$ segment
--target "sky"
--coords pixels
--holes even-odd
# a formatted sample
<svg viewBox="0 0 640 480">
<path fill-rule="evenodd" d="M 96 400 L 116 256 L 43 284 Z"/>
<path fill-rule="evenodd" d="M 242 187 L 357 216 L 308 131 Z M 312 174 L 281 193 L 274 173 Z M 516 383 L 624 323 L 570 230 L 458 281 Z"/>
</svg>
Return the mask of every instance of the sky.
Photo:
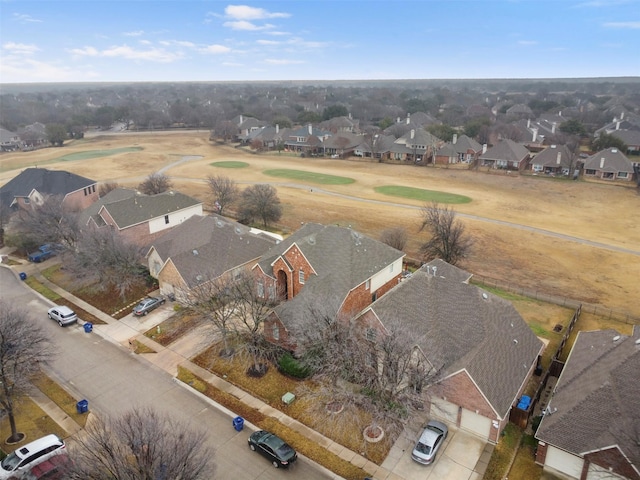
<svg viewBox="0 0 640 480">
<path fill-rule="evenodd" d="M 454 79 L 510 78 L 567 78 L 640 76 L 640 0 L 303 0 L 231 2 L 208 0 L 0 0 L 0 83 L 85 82 L 218 81 Z"/>
</svg>

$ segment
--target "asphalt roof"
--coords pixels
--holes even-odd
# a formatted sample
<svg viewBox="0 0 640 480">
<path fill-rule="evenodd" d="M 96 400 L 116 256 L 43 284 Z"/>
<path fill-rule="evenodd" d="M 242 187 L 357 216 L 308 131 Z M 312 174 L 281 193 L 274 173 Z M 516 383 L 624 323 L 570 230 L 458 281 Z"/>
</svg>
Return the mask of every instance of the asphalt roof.
<svg viewBox="0 0 640 480">
<path fill-rule="evenodd" d="M 618 172 L 633 172 L 633 166 L 627 157 L 617 148 L 609 148 L 596 153 L 585 160 L 584 168 L 607 172 L 617 173 Z"/>
<path fill-rule="evenodd" d="M 496 145 L 489 149 L 479 157 L 482 160 L 504 160 L 512 162 L 519 162 L 525 158 L 530 153 L 524 145 L 515 142 L 509 139 L 504 139 Z"/>
<path fill-rule="evenodd" d="M 545 415 L 536 433 L 536 438 L 576 455 L 580 455 L 617 445 L 636 468 L 640 470 L 640 445 L 639 441 L 640 417 L 640 327 L 636 326 L 631 336 L 620 335 L 615 329 L 579 333 L 556 385 L 554 393 L 548 404 L 550 414 Z"/>
<path fill-rule="evenodd" d="M 542 343 L 534 334 L 510 302 L 468 283 L 470 274 L 439 259 L 424 266 L 368 307 L 379 319 L 383 325 L 398 324 L 408 327 L 417 345 L 436 368 L 442 368 L 441 375 L 445 377 L 465 369 L 497 413 L 502 417 L 506 416 L 541 349 Z M 437 269 L 434 275 L 433 266 Z"/>
<path fill-rule="evenodd" d="M 33 167 L 35 168 L 27 168 L 0 188 L 0 197 L 3 203 L 11 203 L 15 197 L 26 197 L 34 190 L 46 195 L 66 195 L 84 188 L 88 186 L 96 184 L 96 181 L 66 171 L 46 170 L 48 169 Z"/>
</svg>

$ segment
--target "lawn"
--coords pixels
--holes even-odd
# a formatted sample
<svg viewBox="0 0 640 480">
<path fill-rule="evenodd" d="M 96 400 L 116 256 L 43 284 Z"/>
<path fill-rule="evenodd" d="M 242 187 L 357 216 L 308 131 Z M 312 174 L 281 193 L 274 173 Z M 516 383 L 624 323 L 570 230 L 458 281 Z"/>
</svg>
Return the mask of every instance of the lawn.
<svg viewBox="0 0 640 480">
<path fill-rule="evenodd" d="M 73 161 L 86 160 L 103 157 L 125 153 L 138 152 L 144 149 L 141 147 L 122 147 L 124 148 L 119 148 L 103 150 L 95 150 L 75 152 L 51 160 L 51 162 L 62 161 Z"/>
<path fill-rule="evenodd" d="M 469 197 L 440 191 L 436 191 L 404 186 L 399 186 L 388 185 L 376 187 L 373 189 L 378 193 L 386 195 L 416 200 L 423 202 L 434 202 L 446 204 L 462 204 L 469 203 L 473 200 Z"/>
<path fill-rule="evenodd" d="M 347 185 L 355 182 L 355 179 L 347 177 L 337 176 L 315 172 L 287 169 L 270 169 L 263 172 L 263 173 L 270 176 L 285 178 L 306 182 L 324 185 Z"/>
<path fill-rule="evenodd" d="M 237 161 L 220 161 L 216 162 L 210 163 L 211 166 L 223 168 L 230 168 L 234 169 L 243 168 L 249 167 L 249 163 L 245 162 Z"/>
<path fill-rule="evenodd" d="M 202 318 L 195 315 L 188 310 L 184 309 L 179 311 L 160 324 L 144 333 L 145 336 L 164 346 L 167 346 L 180 337 L 195 328 L 204 321 Z"/>
</svg>

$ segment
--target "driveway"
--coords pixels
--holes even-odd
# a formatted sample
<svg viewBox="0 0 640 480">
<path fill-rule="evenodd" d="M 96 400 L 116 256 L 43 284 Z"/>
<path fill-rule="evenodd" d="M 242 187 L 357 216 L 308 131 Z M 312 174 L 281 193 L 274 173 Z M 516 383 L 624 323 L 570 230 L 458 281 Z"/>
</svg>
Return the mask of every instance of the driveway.
<svg viewBox="0 0 640 480">
<path fill-rule="evenodd" d="M 449 425 L 449 434 L 434 463 L 428 466 L 419 464 L 411 459 L 411 452 L 419 433 L 419 429 L 413 429 L 409 431 L 398 440 L 382 466 L 401 478 L 416 480 L 481 480 L 494 447 L 475 435 Z"/>
</svg>

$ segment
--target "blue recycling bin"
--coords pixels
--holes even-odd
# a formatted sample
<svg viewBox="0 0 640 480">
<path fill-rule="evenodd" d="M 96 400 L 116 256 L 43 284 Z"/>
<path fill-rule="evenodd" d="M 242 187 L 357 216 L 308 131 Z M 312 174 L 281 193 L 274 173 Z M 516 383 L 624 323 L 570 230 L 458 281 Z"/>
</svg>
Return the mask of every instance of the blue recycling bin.
<svg viewBox="0 0 640 480">
<path fill-rule="evenodd" d="M 24 272 L 20 272 L 19 275 L 19 276 L 22 281 L 26 280 L 27 276 L 28 275 Z"/>
<path fill-rule="evenodd" d="M 85 322 L 83 326 L 85 332 L 87 333 L 91 333 L 93 329 L 93 324 L 90 322 Z"/>
<path fill-rule="evenodd" d="M 77 412 L 80 414 L 87 413 L 88 411 L 88 400 L 84 399 L 77 402 Z"/>
<path fill-rule="evenodd" d="M 242 431 L 243 429 L 244 424 L 244 420 L 242 417 L 238 416 L 233 419 L 233 425 L 236 431 Z"/>
</svg>

